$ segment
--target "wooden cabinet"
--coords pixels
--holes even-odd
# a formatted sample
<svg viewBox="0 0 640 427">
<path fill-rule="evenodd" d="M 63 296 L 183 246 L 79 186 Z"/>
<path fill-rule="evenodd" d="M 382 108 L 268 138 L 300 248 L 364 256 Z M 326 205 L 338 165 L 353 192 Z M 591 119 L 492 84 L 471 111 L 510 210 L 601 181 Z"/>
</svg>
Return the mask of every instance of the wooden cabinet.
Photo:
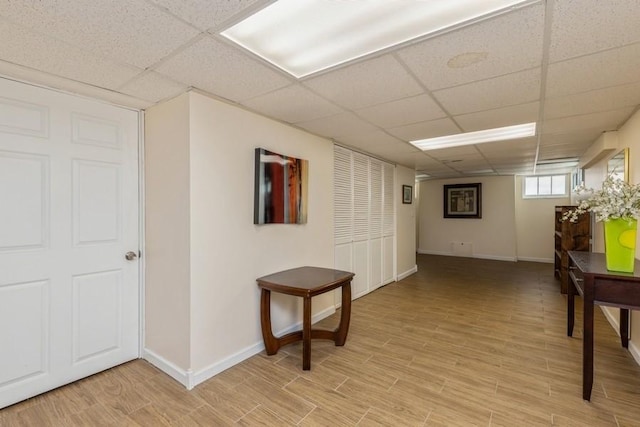
<svg viewBox="0 0 640 427">
<path fill-rule="evenodd" d="M 576 206 L 555 206 L 555 231 L 554 235 L 555 245 L 554 265 L 555 273 L 555 277 L 559 279 L 561 284 L 561 292 L 566 295 L 569 282 L 568 268 L 569 262 L 568 251 L 591 251 L 591 218 L 589 213 L 579 216 L 577 222 L 561 221 L 563 214 Z"/>
</svg>

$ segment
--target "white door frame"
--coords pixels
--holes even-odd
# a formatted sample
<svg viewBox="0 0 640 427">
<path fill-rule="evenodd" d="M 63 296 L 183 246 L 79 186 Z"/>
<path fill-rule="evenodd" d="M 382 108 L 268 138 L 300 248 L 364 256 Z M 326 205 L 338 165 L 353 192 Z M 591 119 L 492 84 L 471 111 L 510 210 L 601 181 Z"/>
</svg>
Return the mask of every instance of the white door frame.
<svg viewBox="0 0 640 427">
<path fill-rule="evenodd" d="M 144 348 L 145 290 L 145 208 L 144 202 L 145 192 L 144 169 L 145 117 L 143 109 L 126 106 L 96 97 L 81 95 L 77 93 L 47 85 L 25 80 L 4 74 L 0 74 L 0 78 L 68 95 L 100 102 L 117 107 L 137 112 L 138 116 L 138 210 L 138 230 L 139 275 L 138 280 L 139 304 L 138 310 L 139 316 L 138 329 L 138 358 L 142 357 Z"/>
<path fill-rule="evenodd" d="M 141 358 L 144 353 L 145 333 L 145 267 L 146 263 L 145 228 L 145 174 L 144 165 L 145 133 L 144 135 L 145 123 L 145 115 L 144 110 L 136 110 L 138 113 L 138 122 L 139 126 L 138 139 L 138 199 L 139 207 L 138 211 L 139 217 L 139 277 L 138 289 L 139 291 L 139 320 L 138 325 L 139 329 L 138 334 L 139 341 L 138 352 L 138 358 Z"/>
</svg>

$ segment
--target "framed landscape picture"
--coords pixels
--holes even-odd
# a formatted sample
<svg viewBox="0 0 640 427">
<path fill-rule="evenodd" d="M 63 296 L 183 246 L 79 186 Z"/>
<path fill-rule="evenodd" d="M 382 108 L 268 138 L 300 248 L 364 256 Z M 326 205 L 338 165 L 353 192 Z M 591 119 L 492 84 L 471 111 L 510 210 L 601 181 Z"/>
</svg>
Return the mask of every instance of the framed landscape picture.
<svg viewBox="0 0 640 427">
<path fill-rule="evenodd" d="M 482 197 L 481 190 L 481 183 L 473 183 L 471 184 L 462 184 L 444 185 L 444 218 L 481 218 L 481 201 Z"/>
</svg>

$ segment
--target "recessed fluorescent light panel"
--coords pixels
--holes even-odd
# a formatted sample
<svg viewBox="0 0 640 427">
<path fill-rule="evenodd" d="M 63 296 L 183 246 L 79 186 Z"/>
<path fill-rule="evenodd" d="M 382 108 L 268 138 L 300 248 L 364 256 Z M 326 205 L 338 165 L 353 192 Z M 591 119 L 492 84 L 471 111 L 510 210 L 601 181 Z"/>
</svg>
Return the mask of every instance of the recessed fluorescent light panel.
<svg viewBox="0 0 640 427">
<path fill-rule="evenodd" d="M 279 0 L 221 33 L 224 36 L 294 76 L 300 78 L 402 43 L 491 15 L 525 3 L 533 3 L 533 0 L 440 0 L 418 1 L 362 0 Z"/>
<path fill-rule="evenodd" d="M 536 131 L 536 122 L 499 128 L 457 134 L 420 140 L 410 141 L 411 144 L 424 151 L 468 145 L 470 145 L 529 137 L 535 135 Z"/>
</svg>

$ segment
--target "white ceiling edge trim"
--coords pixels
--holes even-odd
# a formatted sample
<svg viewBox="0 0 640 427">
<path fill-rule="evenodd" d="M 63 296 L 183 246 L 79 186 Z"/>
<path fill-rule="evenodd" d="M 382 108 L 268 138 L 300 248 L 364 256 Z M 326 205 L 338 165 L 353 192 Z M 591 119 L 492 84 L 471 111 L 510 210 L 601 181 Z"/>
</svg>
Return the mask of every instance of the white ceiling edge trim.
<svg viewBox="0 0 640 427">
<path fill-rule="evenodd" d="M 120 93 L 51 74 L 36 70 L 30 68 L 0 60 L 0 76 L 28 84 L 36 85 L 51 89 L 62 91 L 81 96 L 104 101 L 111 104 L 136 110 L 143 110 L 155 104 L 154 103 Z"/>
<path fill-rule="evenodd" d="M 578 167 L 586 169 L 592 166 L 618 149 L 619 144 L 618 131 L 608 131 L 602 133 L 589 147 L 580 159 Z"/>
</svg>

